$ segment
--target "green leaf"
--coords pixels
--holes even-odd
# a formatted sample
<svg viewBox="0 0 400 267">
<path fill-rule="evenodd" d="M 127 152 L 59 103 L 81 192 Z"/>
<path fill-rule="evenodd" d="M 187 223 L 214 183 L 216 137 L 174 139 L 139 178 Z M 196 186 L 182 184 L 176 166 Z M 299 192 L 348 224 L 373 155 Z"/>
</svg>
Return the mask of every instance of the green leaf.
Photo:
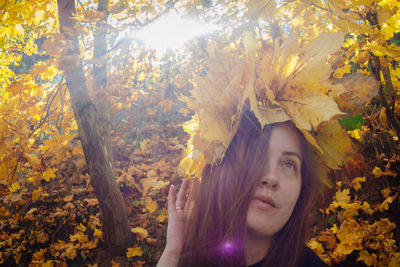
<svg viewBox="0 0 400 267">
<path fill-rule="evenodd" d="M 365 122 L 364 118 L 360 115 L 356 115 L 356 116 L 340 119 L 339 122 L 347 131 L 351 131 L 356 129 L 360 129 L 361 127 Z"/>
<path fill-rule="evenodd" d="M 140 205 L 144 205 L 145 204 L 144 200 L 139 200 L 141 201 L 133 201 L 133 206 L 138 207 Z"/>
<path fill-rule="evenodd" d="M 331 226 L 332 225 L 338 222 L 337 221 L 336 215 L 333 215 L 333 216 L 329 218 L 328 222 Z"/>
</svg>

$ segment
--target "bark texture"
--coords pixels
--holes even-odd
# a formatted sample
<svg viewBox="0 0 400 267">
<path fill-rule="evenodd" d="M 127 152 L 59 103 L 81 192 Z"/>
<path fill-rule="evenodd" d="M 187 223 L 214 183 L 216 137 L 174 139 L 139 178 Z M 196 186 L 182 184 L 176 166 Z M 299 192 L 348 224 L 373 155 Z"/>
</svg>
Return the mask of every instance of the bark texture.
<svg viewBox="0 0 400 267">
<path fill-rule="evenodd" d="M 107 27 L 108 9 L 109 1 L 107 0 L 98 0 L 98 4 L 97 11 L 101 12 L 105 15 L 97 22 L 94 37 L 94 57 L 93 72 L 94 86 L 93 91 L 95 96 L 93 99 L 100 117 L 105 118 L 105 119 L 101 121 L 101 130 L 107 149 L 111 154 L 112 158 L 111 131 L 109 122 L 111 117 L 110 110 L 110 98 L 107 88 L 107 41 L 106 39 Z"/>
<path fill-rule="evenodd" d="M 79 134 L 90 175 L 91 183 L 94 189 L 100 205 L 104 244 L 107 251 L 113 254 L 124 254 L 127 247 L 133 244 L 133 237 L 130 231 L 130 225 L 127 215 L 124 200 L 115 179 L 111 152 L 103 136 L 103 130 L 101 126 L 105 118 L 101 116 L 102 112 L 98 112 L 95 105 L 92 102 L 89 96 L 86 84 L 86 80 L 82 66 L 79 60 L 79 45 L 77 36 L 74 33 L 74 22 L 70 17 L 75 11 L 74 0 L 58 0 L 58 11 L 60 27 L 60 31 L 72 42 L 72 48 L 65 57 L 69 64 L 60 63 L 65 73 L 73 110 L 78 126 Z"/>
</svg>

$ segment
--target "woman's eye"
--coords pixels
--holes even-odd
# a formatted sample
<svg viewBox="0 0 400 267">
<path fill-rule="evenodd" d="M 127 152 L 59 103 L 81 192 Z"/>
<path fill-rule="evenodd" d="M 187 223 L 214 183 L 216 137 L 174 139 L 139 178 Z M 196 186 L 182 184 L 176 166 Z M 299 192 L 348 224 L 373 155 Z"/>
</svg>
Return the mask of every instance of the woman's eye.
<svg viewBox="0 0 400 267">
<path fill-rule="evenodd" d="M 283 162 L 282 166 L 287 169 L 288 169 L 296 171 L 297 167 L 296 169 L 296 164 L 292 161 L 290 160 L 286 160 L 288 161 Z"/>
</svg>

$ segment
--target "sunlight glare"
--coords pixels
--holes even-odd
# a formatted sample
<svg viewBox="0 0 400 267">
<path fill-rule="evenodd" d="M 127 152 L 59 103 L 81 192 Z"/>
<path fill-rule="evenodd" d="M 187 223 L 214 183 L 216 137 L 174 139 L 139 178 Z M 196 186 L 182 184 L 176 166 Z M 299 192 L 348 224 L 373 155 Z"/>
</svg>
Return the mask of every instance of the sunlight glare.
<svg viewBox="0 0 400 267">
<path fill-rule="evenodd" d="M 218 25 L 202 23 L 189 19 L 184 19 L 174 12 L 161 17 L 154 22 L 134 33 L 133 32 L 134 38 L 143 42 L 151 48 L 163 54 L 168 49 L 176 50 L 181 47 L 187 42 L 192 39 L 199 36 L 210 33 L 219 29 Z"/>
</svg>

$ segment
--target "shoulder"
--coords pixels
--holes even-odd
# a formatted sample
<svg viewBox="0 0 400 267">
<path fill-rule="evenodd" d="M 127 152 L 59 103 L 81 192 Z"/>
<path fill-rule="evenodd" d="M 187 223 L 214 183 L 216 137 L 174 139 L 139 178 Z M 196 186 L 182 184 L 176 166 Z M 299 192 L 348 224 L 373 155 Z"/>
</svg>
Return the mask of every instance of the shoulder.
<svg viewBox="0 0 400 267">
<path fill-rule="evenodd" d="M 306 247 L 305 251 L 305 255 L 303 260 L 300 265 L 300 267 L 327 267 L 328 265 L 317 256 L 310 248 Z"/>
</svg>

